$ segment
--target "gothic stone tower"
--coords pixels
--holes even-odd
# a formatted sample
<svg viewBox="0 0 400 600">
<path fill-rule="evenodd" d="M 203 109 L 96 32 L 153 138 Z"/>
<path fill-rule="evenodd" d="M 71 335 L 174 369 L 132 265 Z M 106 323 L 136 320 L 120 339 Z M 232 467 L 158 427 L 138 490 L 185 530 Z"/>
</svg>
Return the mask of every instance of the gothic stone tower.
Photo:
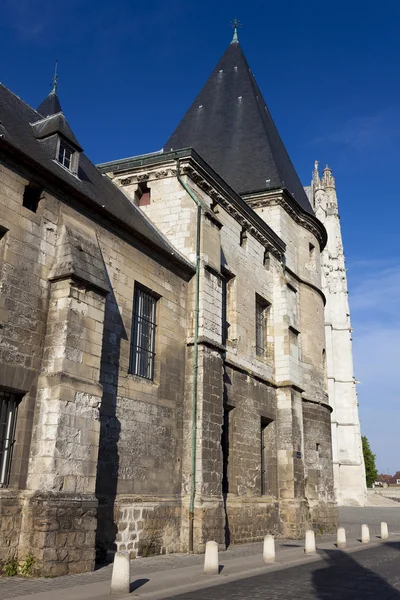
<svg viewBox="0 0 400 600">
<path fill-rule="evenodd" d="M 335 487 L 338 501 L 341 505 L 355 504 L 364 505 L 366 496 L 365 472 L 363 459 L 355 377 L 353 375 L 352 341 L 351 335 L 350 314 L 344 252 L 338 210 L 338 204 L 334 178 L 328 166 L 324 169 L 322 178 L 320 178 L 316 161 L 313 175 L 311 196 L 317 218 L 325 225 L 328 235 L 327 244 L 321 255 L 322 288 L 326 298 L 325 316 L 326 358 L 329 400 L 333 409 L 332 418 L 332 437 Z"/>
</svg>

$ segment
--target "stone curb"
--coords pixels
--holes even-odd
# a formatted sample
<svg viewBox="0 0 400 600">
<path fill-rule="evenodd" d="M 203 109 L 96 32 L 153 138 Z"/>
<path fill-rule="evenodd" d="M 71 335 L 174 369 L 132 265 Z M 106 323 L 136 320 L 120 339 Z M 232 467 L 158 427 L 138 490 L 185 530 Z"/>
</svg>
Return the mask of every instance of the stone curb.
<svg viewBox="0 0 400 600">
<path fill-rule="evenodd" d="M 337 549 L 333 542 L 326 542 L 320 544 L 315 555 L 302 554 L 302 547 L 277 553 L 276 563 L 264 564 L 262 554 L 229 559 L 224 561 L 221 555 L 221 564 L 224 564 L 224 568 L 219 575 L 207 575 L 203 573 L 203 565 L 197 565 L 173 569 L 134 576 L 132 583 L 143 581 L 143 585 L 134 590 L 128 595 L 116 596 L 122 600 L 126 600 L 139 597 L 145 600 L 164 600 L 178 595 L 216 586 L 251 577 L 283 570 L 323 560 L 323 550 L 335 550 L 347 554 L 352 554 L 360 551 L 364 551 L 378 547 L 383 543 L 400 541 L 400 536 L 393 536 L 383 542 L 376 540 L 367 545 L 360 542 L 349 542 L 346 549 Z M 66 588 L 59 588 L 56 593 L 58 600 L 110 600 L 110 581 L 103 581 Z M 54 600 L 55 590 L 13 597 L 12 600 Z M 232 574 L 226 571 L 233 569 Z"/>
</svg>

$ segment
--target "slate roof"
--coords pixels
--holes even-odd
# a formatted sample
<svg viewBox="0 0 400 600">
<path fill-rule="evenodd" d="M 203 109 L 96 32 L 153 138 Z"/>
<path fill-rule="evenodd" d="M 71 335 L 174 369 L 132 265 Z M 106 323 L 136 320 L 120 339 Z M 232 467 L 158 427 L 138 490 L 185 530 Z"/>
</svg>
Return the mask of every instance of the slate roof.
<svg viewBox="0 0 400 600">
<path fill-rule="evenodd" d="M 232 41 L 190 108 L 164 147 L 164 152 L 192 146 L 226 182 L 241 195 L 252 192 L 285 188 L 302 208 L 308 212 L 314 214 L 302 185 L 287 152 L 249 66 L 238 42 Z"/>
<path fill-rule="evenodd" d="M 84 153 L 80 153 L 78 178 L 57 163 L 44 140 L 37 139 L 32 125 L 44 117 L 0 83 L 0 149 L 8 144 L 38 165 L 39 169 L 43 170 L 60 184 L 63 188 L 76 193 L 91 204 L 98 213 L 132 232 L 143 241 L 168 255 L 170 259 L 182 266 L 194 268 L 169 242 L 140 210 L 132 204 L 122 191 L 118 189 L 107 176 L 102 175 Z"/>
<path fill-rule="evenodd" d="M 53 88 L 49 94 L 43 101 L 38 108 L 37 112 L 44 117 L 48 116 L 53 115 L 62 111 L 61 105 L 55 89 Z"/>
<path fill-rule="evenodd" d="M 71 129 L 63 113 L 61 112 L 47 117 L 36 122 L 31 125 L 37 138 L 42 139 L 56 133 L 60 133 L 74 145 L 78 151 L 83 151 L 79 143 Z"/>
</svg>

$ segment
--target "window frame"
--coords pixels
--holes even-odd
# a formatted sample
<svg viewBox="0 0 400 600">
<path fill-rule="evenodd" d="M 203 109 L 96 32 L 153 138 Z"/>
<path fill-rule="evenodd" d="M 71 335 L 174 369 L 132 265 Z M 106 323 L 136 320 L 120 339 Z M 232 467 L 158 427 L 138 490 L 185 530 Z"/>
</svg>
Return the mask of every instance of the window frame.
<svg viewBox="0 0 400 600">
<path fill-rule="evenodd" d="M 76 172 L 75 171 L 75 156 L 76 152 L 74 148 L 66 141 L 61 137 L 59 137 L 57 147 L 56 157 L 56 161 L 63 167 L 72 173 Z M 65 160 L 65 150 L 67 150 L 70 154 L 69 166 L 67 166 L 63 160 L 60 160 L 60 154 L 63 147 L 64 149 L 64 158 Z"/>
<path fill-rule="evenodd" d="M 11 470 L 13 449 L 15 442 L 15 436 L 18 408 L 20 398 L 13 392 L 0 387 L 0 489 L 8 487 L 10 478 Z"/>
<path fill-rule="evenodd" d="M 157 323 L 157 304 L 160 296 L 148 288 L 138 283 L 135 283 L 133 299 L 132 321 L 130 347 L 129 368 L 129 374 L 150 381 L 154 381 L 155 351 L 155 346 Z M 147 336 L 147 347 L 142 345 Z"/>
<path fill-rule="evenodd" d="M 268 310 L 271 304 L 263 298 L 258 294 L 256 294 L 255 299 L 255 343 L 256 355 L 261 358 L 266 358 L 267 352 L 267 324 Z M 262 340 L 262 345 L 259 344 L 261 338 Z"/>
</svg>

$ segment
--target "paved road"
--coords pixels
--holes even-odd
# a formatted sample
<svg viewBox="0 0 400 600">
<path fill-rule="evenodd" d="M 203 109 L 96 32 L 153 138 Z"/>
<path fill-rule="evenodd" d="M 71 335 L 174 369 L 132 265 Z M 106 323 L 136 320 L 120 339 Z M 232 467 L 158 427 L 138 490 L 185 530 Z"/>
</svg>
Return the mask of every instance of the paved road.
<svg viewBox="0 0 400 600">
<path fill-rule="evenodd" d="M 340 525 L 346 528 L 348 536 L 360 536 L 361 524 L 364 523 L 369 524 L 371 536 L 380 534 L 380 522 L 384 521 L 388 523 L 390 534 L 400 535 L 400 502 L 399 506 L 391 507 L 339 507 Z"/>
<path fill-rule="evenodd" d="M 400 600 L 400 542 L 388 542 L 385 546 L 361 551 L 351 554 L 335 551 L 324 551 L 321 561 L 246 579 L 191 593 L 175 596 L 173 600 L 208 600 L 216 598 L 220 600 L 339 600 Z"/>
</svg>

